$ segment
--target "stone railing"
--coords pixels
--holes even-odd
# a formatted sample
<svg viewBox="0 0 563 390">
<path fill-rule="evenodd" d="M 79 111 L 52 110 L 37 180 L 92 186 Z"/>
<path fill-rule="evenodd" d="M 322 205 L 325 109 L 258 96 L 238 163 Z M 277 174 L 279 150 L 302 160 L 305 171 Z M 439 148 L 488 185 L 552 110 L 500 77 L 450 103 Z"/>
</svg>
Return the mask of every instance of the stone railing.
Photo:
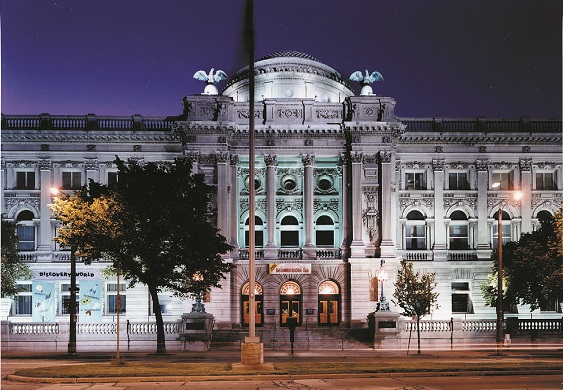
<svg viewBox="0 0 563 390">
<path fill-rule="evenodd" d="M 136 323 L 127 321 L 127 334 L 139 334 L 137 335 L 145 334 L 157 334 L 157 323 Z M 183 324 L 180 322 L 164 322 L 164 330 L 165 334 L 180 334 L 180 326 Z"/>
<path fill-rule="evenodd" d="M 450 332 L 452 329 L 452 320 L 421 320 L 417 325 L 417 321 L 413 320 L 408 320 L 404 322 L 404 331 L 409 332 L 416 332 L 419 324 L 421 332 Z"/>
<path fill-rule="evenodd" d="M 116 323 L 77 323 L 77 334 L 116 334 Z"/>
<path fill-rule="evenodd" d="M 11 323 L 9 329 L 9 333 L 13 335 L 36 335 L 59 334 L 59 323 L 25 323 L 21 324 L 15 323 Z"/>
<path fill-rule="evenodd" d="M 523 117 L 519 119 L 485 118 L 486 117 L 454 119 L 436 117 L 432 118 L 396 118 L 406 125 L 406 132 L 430 132 L 441 131 L 464 132 L 473 132 L 477 131 L 496 132 L 561 132 L 562 128 L 562 124 L 561 120 L 551 119 L 544 119 L 540 120 Z"/>
<path fill-rule="evenodd" d="M 238 258 L 242 260 L 246 260 L 249 259 L 249 250 L 247 249 L 238 249 Z M 256 250 L 255 251 L 255 259 L 263 259 L 264 257 L 264 250 L 260 249 Z"/>
<path fill-rule="evenodd" d="M 463 320 L 461 330 L 468 332 L 496 332 L 496 320 Z"/>
<path fill-rule="evenodd" d="M 315 251 L 315 255 L 317 259 L 338 259 L 342 257 L 342 250 L 339 248 L 324 248 L 322 249 L 318 249 Z"/>
<path fill-rule="evenodd" d="M 461 251 L 450 250 L 447 255 L 447 260 L 450 261 L 473 261 L 478 259 L 477 255 L 478 254 L 474 251 L 469 250 Z"/>
<path fill-rule="evenodd" d="M 303 253 L 302 249 L 298 248 L 300 249 L 279 249 L 278 252 L 278 258 L 281 259 L 302 259 L 303 257 Z"/>
<path fill-rule="evenodd" d="M 408 261 L 432 261 L 433 259 L 433 252 L 424 250 L 425 251 L 415 250 L 407 250 L 403 252 L 403 259 L 404 259 Z"/>
</svg>

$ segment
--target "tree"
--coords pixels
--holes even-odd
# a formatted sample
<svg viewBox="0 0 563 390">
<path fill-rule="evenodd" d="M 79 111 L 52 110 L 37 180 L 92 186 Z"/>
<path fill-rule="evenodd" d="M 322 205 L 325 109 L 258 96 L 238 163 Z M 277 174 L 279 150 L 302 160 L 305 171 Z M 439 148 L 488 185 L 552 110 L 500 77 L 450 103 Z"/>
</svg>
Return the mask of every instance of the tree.
<svg viewBox="0 0 563 390">
<path fill-rule="evenodd" d="M 433 310 L 438 308 L 437 299 L 439 294 L 434 292 L 437 282 L 435 282 L 435 273 L 426 273 L 420 276 L 418 272 L 414 272 L 412 263 L 402 260 L 401 263 L 401 269 L 398 270 L 395 284 L 395 292 L 393 302 L 404 310 L 401 315 L 411 317 L 416 316 L 417 322 L 418 350 L 419 355 L 421 351 L 420 344 L 420 318 L 432 312 Z"/>
<path fill-rule="evenodd" d="M 518 242 L 509 242 L 503 245 L 503 310 L 508 310 L 513 303 L 522 303 L 530 305 L 531 311 L 563 300 L 563 250 L 562 245 L 563 241 L 563 209 L 560 209 L 553 218 L 547 218 L 541 221 L 541 228 L 533 232 L 523 234 Z M 487 305 L 495 307 L 497 302 L 497 283 L 482 284 L 481 289 L 484 295 Z M 491 258 L 493 262 L 492 270 L 494 275 L 498 275 L 498 252 L 494 251 Z"/>
<path fill-rule="evenodd" d="M 17 226 L 15 222 L 6 221 L 1 216 L 1 297 L 15 297 L 19 291 L 17 284 L 17 280 L 27 279 L 31 278 L 31 271 L 28 265 L 20 260 L 18 253 L 18 243 L 19 239 L 16 233 Z"/>
<path fill-rule="evenodd" d="M 70 198 L 76 198 L 60 209 L 53 209 L 55 215 L 65 223 L 59 234 L 58 240 L 66 245 L 74 243 L 78 255 L 88 262 L 104 258 L 113 261 L 114 268 L 118 268 L 131 287 L 138 283 L 146 284 L 150 293 L 157 324 L 157 353 L 166 353 L 164 327 L 158 294 L 165 288 L 178 296 L 197 296 L 213 287 L 220 287 L 220 281 L 234 266 L 225 262 L 221 255 L 233 249 L 211 222 L 213 211 L 208 207 L 214 188 L 204 183 L 204 175 L 192 173 L 192 163 L 186 159 L 177 159 L 173 162 L 140 164 L 131 159 L 126 163 L 117 158 L 119 182 L 110 188 L 93 182 Z M 84 215 L 85 221 L 79 221 Z"/>
</svg>

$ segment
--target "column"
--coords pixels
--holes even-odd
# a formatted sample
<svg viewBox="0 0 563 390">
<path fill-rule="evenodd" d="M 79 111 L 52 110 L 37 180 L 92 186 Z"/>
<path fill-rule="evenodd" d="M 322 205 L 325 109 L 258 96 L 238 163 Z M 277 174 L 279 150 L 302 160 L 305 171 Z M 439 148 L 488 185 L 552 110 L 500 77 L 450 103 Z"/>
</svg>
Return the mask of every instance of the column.
<svg viewBox="0 0 563 390">
<path fill-rule="evenodd" d="M 351 253 L 351 257 L 365 257 L 365 247 L 362 238 L 362 229 L 363 225 L 362 216 L 362 192 L 361 188 L 362 166 L 363 154 L 358 152 L 353 152 L 351 155 L 352 168 L 351 177 L 351 183 L 352 189 L 351 193 L 352 213 L 352 232 Z"/>
<path fill-rule="evenodd" d="M 521 185 L 522 198 L 520 201 L 520 206 L 522 222 L 521 227 L 521 233 L 528 233 L 533 231 L 531 219 L 532 219 L 531 197 L 532 183 L 532 174 L 531 169 L 532 161 L 530 158 L 520 159 Z M 520 238 L 518 233 L 516 239 Z"/>
<path fill-rule="evenodd" d="M 38 245 L 38 251 L 51 251 L 53 248 L 51 218 L 52 215 L 49 206 L 53 201 L 50 192 L 52 184 L 51 179 L 51 159 L 42 159 L 39 161 L 40 177 L 41 200 L 40 213 L 39 240 Z"/>
<path fill-rule="evenodd" d="M 433 159 L 432 163 L 434 178 L 434 214 L 435 222 L 434 226 L 435 230 L 435 239 L 433 248 L 434 252 L 434 259 L 438 261 L 443 261 L 447 260 L 446 243 L 446 235 L 444 221 L 445 216 L 444 203 L 444 159 Z"/>
<path fill-rule="evenodd" d="M 478 257 L 489 259 L 490 255 L 489 229 L 488 222 L 488 210 L 487 206 L 488 198 L 488 160 L 477 160 L 477 188 L 478 192 L 477 203 L 477 218 L 478 216 L 477 241 Z"/>
<path fill-rule="evenodd" d="M 275 242 L 276 222 L 276 187 L 275 183 L 276 179 L 276 175 L 277 155 L 265 155 L 264 159 L 266 166 L 266 205 L 267 241 L 264 253 L 265 258 L 270 259 L 277 258 L 277 246 Z"/>
<path fill-rule="evenodd" d="M 349 256 L 345 252 L 350 242 L 349 223 L 350 213 L 349 214 L 350 206 L 349 202 L 350 196 L 350 186 L 348 170 L 349 168 L 348 163 L 348 159 L 346 154 L 341 154 L 340 159 L 341 164 L 342 168 L 342 186 L 341 184 L 342 192 L 342 221 L 341 225 L 342 237 L 341 247 L 343 251 L 343 255 L 345 258 Z"/>
<path fill-rule="evenodd" d="M 304 258 L 315 258 L 315 245 L 313 239 L 314 232 L 313 231 L 313 193 L 314 189 L 313 178 L 314 155 L 302 155 L 302 162 L 304 166 L 304 186 L 303 190 L 304 196 L 304 203 L 303 207 L 304 211 L 304 219 L 305 235 L 304 252 L 303 254 Z"/>
<path fill-rule="evenodd" d="M 391 153 L 387 152 L 380 152 L 381 170 L 381 231 L 381 256 L 382 258 L 395 256 L 395 247 L 392 234 L 392 215 L 393 211 L 392 198 L 392 189 L 391 180 L 393 171 L 391 167 L 392 157 Z"/>
<path fill-rule="evenodd" d="M 217 186 L 217 227 L 223 236 L 228 237 L 228 226 L 229 228 L 228 221 L 229 219 L 227 203 L 228 197 L 228 170 L 227 163 L 229 159 L 229 155 L 228 152 L 216 152 Z"/>
<path fill-rule="evenodd" d="M 238 171 L 239 155 L 230 155 L 230 175 L 229 198 L 229 211 L 230 215 L 229 222 L 230 226 L 229 233 L 229 239 L 230 243 L 235 249 L 239 248 L 238 241 L 238 227 L 239 223 L 238 212 L 238 196 L 239 192 L 238 185 Z"/>
</svg>

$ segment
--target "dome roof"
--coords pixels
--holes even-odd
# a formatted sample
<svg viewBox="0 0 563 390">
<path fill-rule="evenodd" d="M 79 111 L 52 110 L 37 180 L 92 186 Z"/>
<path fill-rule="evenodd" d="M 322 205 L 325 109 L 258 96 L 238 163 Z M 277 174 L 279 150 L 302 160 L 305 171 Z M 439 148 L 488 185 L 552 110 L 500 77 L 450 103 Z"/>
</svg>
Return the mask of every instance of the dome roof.
<svg viewBox="0 0 563 390">
<path fill-rule="evenodd" d="M 322 63 L 317 59 L 307 54 L 295 51 L 280 51 L 262 57 L 255 62 L 255 100 L 287 98 L 312 99 L 324 102 L 338 102 L 349 96 L 354 95 L 353 91 L 346 83 L 338 71 L 329 66 Z M 246 66 L 234 74 L 222 92 L 223 95 L 232 97 L 236 101 L 243 102 L 248 101 L 249 66 Z"/>
</svg>

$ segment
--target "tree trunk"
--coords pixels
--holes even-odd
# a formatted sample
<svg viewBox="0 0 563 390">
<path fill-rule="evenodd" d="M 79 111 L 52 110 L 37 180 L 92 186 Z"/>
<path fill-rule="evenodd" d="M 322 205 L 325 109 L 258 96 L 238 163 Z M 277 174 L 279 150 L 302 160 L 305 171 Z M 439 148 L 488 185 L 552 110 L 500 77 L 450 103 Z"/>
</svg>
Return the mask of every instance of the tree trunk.
<svg viewBox="0 0 563 390">
<path fill-rule="evenodd" d="M 420 316 L 417 316 L 417 328 L 418 346 L 418 350 L 417 354 L 420 354 L 421 352 L 420 339 L 421 341 L 420 332 Z"/>
<path fill-rule="evenodd" d="M 156 322 L 157 328 L 157 348 L 156 353 L 166 353 L 165 337 L 163 319 L 160 307 L 158 296 L 158 292 L 156 286 L 150 285 L 148 287 L 152 299 Z"/>
</svg>

